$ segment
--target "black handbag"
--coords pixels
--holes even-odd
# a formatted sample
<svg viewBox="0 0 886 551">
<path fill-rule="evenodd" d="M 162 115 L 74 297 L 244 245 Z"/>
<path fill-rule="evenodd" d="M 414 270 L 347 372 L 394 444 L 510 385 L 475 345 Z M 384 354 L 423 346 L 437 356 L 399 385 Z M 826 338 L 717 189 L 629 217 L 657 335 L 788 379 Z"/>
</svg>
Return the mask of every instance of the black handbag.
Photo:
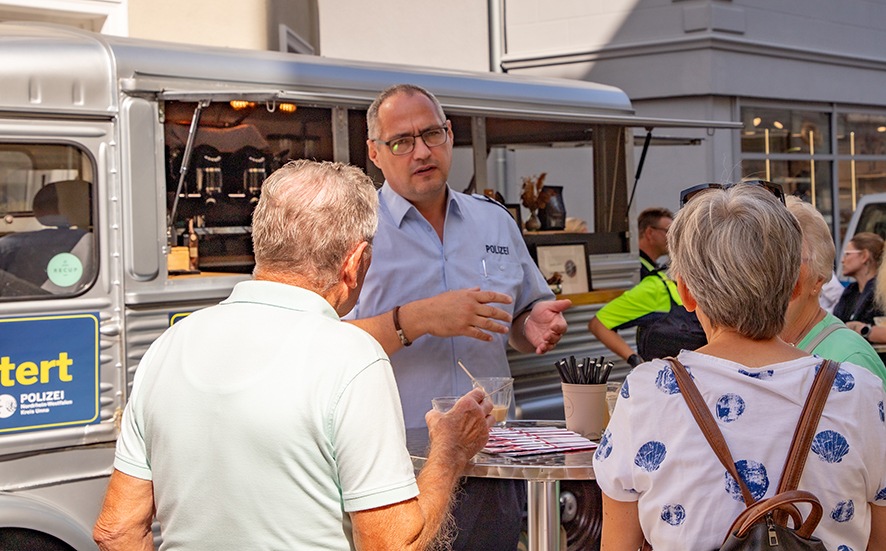
<svg viewBox="0 0 886 551">
<path fill-rule="evenodd" d="M 825 360 L 817 373 L 796 427 L 778 488 L 773 497 L 756 501 L 737 471 L 725 440 L 692 379 L 682 364 L 674 358 L 666 358 L 671 364 L 681 392 L 698 424 L 714 452 L 739 486 L 747 508 L 735 519 L 719 551 L 827 551 L 821 540 L 812 535 L 822 516 L 822 505 L 812 493 L 796 489 L 803 470 L 820 417 L 839 367 L 837 362 Z M 813 508 L 804 520 L 796 503 L 806 503 Z M 787 526 L 789 517 L 794 527 Z"/>
</svg>

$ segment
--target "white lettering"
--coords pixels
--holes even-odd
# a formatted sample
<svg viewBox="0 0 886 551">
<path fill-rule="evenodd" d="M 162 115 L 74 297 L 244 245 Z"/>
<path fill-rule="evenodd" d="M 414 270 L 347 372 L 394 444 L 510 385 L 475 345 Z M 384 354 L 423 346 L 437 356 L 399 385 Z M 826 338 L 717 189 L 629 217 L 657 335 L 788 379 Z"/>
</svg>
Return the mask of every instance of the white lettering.
<svg viewBox="0 0 886 551">
<path fill-rule="evenodd" d="M 56 391 L 47 391 L 36 393 L 24 393 L 20 395 L 20 401 L 21 407 L 27 407 L 26 404 L 33 403 L 38 403 L 54 401 L 65 401 L 65 391 L 58 390 Z"/>
</svg>

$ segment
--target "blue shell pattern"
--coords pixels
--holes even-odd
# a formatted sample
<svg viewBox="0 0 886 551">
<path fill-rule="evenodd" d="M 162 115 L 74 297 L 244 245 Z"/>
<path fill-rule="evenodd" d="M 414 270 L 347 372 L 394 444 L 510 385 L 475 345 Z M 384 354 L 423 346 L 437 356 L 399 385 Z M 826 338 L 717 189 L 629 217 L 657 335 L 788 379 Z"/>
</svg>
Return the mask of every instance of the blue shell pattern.
<svg viewBox="0 0 886 551">
<path fill-rule="evenodd" d="M 844 436 L 837 432 L 832 430 L 827 430 L 819 432 L 814 438 L 811 449 L 821 460 L 830 463 L 839 463 L 849 453 L 850 449 L 849 444 Z"/>
<path fill-rule="evenodd" d="M 655 384 L 658 389 L 664 393 L 671 395 L 680 393 L 680 390 L 670 363 L 667 363 L 658 373 L 656 379 Z"/>
<path fill-rule="evenodd" d="M 840 368 L 837 373 L 832 386 L 832 390 L 839 392 L 848 392 L 855 388 L 855 379 L 853 375 L 844 369 Z"/>
<path fill-rule="evenodd" d="M 767 370 L 756 372 L 751 372 L 743 369 L 739 369 L 738 372 L 743 375 L 753 378 L 764 380 L 771 378 L 774 374 L 774 370 Z"/>
<path fill-rule="evenodd" d="M 770 482 L 768 476 L 765 466 L 761 463 L 751 460 L 740 460 L 735 463 L 737 471 L 755 500 L 761 499 L 765 494 L 769 487 Z M 740 487 L 729 472 L 725 472 L 725 489 L 736 501 L 743 502 L 743 498 Z"/>
<path fill-rule="evenodd" d="M 594 461 L 602 461 L 609 457 L 613 447 L 611 432 L 607 428 L 603 434 L 594 456 Z"/>
<path fill-rule="evenodd" d="M 854 516 L 855 508 L 852 500 L 845 501 L 840 501 L 831 512 L 830 515 L 833 520 L 840 523 L 849 522 Z"/>
<path fill-rule="evenodd" d="M 686 515 L 685 508 L 680 504 L 669 504 L 662 507 L 660 518 L 665 522 L 673 526 L 677 526 L 683 523 L 686 519 Z"/>
<path fill-rule="evenodd" d="M 732 393 L 728 393 L 721 396 L 717 402 L 716 407 L 716 414 L 719 420 L 724 423 L 729 423 L 735 421 L 744 413 L 746 405 L 744 399 L 739 395 Z"/>
<path fill-rule="evenodd" d="M 642 445 L 635 456 L 634 464 L 643 470 L 648 472 L 652 472 L 658 470 L 665 458 L 667 452 L 664 444 L 657 441 L 649 441 Z"/>
</svg>

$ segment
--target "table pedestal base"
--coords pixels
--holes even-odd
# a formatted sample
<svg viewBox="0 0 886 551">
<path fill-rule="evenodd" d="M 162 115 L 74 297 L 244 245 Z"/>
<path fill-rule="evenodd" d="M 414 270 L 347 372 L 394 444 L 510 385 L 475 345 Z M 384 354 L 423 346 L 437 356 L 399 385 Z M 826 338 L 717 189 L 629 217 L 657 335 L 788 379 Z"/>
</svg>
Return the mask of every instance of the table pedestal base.
<svg viewBox="0 0 886 551">
<path fill-rule="evenodd" d="M 560 547 L 560 521 L 559 480 L 527 480 L 528 519 L 528 543 L 529 551 L 558 551 Z"/>
</svg>

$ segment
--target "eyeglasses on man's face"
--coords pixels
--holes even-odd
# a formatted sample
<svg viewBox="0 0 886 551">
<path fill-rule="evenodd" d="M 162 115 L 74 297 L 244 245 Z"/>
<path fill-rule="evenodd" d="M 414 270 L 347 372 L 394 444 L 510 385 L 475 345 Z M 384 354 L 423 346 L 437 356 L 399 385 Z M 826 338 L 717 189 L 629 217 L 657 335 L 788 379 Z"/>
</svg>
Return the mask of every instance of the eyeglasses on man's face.
<svg viewBox="0 0 886 551">
<path fill-rule="evenodd" d="M 764 188 L 770 192 L 785 205 L 785 197 L 781 185 L 764 180 L 745 180 L 737 183 L 706 183 L 695 185 L 680 192 L 680 203 L 681 209 L 690 200 L 699 194 L 711 189 L 718 189 L 725 190 L 737 185 L 750 185 Z"/>
<path fill-rule="evenodd" d="M 416 142 L 416 138 L 421 138 L 425 145 L 429 148 L 436 147 L 442 145 L 448 141 L 448 127 L 445 125 L 438 127 L 434 127 L 423 131 L 419 134 L 408 136 L 401 136 L 388 141 L 384 141 L 379 139 L 372 139 L 377 143 L 385 145 L 390 149 L 393 155 L 400 156 L 409 154 L 414 150 Z"/>
<path fill-rule="evenodd" d="M 661 231 L 667 234 L 669 230 L 669 228 L 665 228 L 654 226 L 649 226 L 653 229 Z"/>
</svg>

